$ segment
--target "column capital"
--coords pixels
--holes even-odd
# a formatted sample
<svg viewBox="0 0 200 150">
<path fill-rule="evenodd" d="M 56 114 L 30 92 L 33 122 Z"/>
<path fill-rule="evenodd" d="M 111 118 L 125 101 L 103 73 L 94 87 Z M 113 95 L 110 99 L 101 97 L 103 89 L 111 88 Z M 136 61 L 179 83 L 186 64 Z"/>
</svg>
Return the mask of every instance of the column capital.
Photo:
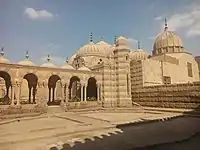
<svg viewBox="0 0 200 150">
<path fill-rule="evenodd" d="M 16 87 L 16 83 L 11 83 L 12 88 L 13 87 Z"/>
<path fill-rule="evenodd" d="M 37 85 L 39 87 L 43 86 L 43 83 L 42 82 L 38 82 Z"/>
</svg>

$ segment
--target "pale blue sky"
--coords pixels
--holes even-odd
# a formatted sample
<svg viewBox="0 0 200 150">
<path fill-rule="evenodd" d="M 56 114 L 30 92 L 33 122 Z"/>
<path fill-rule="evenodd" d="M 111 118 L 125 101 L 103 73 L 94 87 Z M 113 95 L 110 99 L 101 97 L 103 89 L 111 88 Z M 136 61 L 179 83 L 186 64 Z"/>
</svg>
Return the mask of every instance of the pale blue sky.
<svg viewBox="0 0 200 150">
<path fill-rule="evenodd" d="M 5 56 L 15 63 L 23 59 L 24 59 L 25 51 L 28 50 L 31 58 L 35 63 L 40 64 L 42 63 L 42 58 L 47 56 L 48 52 L 52 56 L 55 63 L 59 64 L 63 62 L 67 56 L 70 56 L 78 50 L 78 49 L 89 41 L 89 33 L 92 32 L 94 41 L 99 41 L 101 36 L 103 36 L 104 40 L 112 44 L 114 40 L 114 36 L 122 35 L 128 38 L 140 41 L 141 47 L 151 54 L 153 42 L 156 35 L 163 30 L 164 18 L 167 17 L 168 19 L 169 28 L 173 30 L 183 39 L 184 45 L 187 50 L 195 55 L 200 55 L 200 0 L 126 0 L 0 0 L 0 45 L 4 45 L 5 49 Z"/>
</svg>

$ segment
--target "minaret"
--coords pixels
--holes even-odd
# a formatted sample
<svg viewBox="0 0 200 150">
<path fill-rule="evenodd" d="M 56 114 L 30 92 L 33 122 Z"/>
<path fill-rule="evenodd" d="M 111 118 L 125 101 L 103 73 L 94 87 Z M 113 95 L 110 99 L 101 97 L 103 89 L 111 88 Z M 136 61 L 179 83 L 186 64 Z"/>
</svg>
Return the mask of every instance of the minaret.
<svg viewBox="0 0 200 150">
<path fill-rule="evenodd" d="M 116 48 L 114 51 L 114 60 L 116 68 L 116 80 L 115 78 L 116 86 L 116 91 L 115 95 L 116 95 L 117 106 L 120 107 L 132 107 L 131 93 L 131 89 L 130 72 L 130 64 L 129 57 L 130 49 L 128 39 L 127 39 L 123 37 L 119 37 L 116 41 Z"/>
</svg>

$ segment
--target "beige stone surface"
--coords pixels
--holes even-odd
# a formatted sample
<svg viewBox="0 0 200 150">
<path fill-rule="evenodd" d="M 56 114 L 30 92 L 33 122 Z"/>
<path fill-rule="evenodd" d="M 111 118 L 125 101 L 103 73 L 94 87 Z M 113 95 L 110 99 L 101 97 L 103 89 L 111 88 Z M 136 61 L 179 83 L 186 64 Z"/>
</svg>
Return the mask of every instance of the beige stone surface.
<svg viewBox="0 0 200 150">
<path fill-rule="evenodd" d="M 98 133 L 103 134 L 101 133 L 106 133 L 110 131 L 118 131 L 115 129 L 115 125 L 121 123 L 126 123 L 142 121 L 146 119 L 156 119 L 160 118 L 171 117 L 180 115 L 180 113 L 156 113 L 146 114 L 142 112 L 141 113 L 137 112 L 138 113 L 128 111 L 130 112 L 124 113 L 118 112 L 110 113 L 94 112 L 89 114 L 81 112 L 77 113 L 61 113 L 45 115 L 38 117 L 31 118 L 33 117 L 18 119 L 21 121 L 16 120 L 16 121 L 0 125 L 0 142 L 1 148 L 13 149 L 16 147 L 26 147 L 26 144 L 31 144 L 33 149 L 38 145 L 42 144 L 42 146 L 57 142 L 63 138 L 69 140 L 75 138 L 80 138 L 87 135 L 87 136 L 92 137 Z M 105 132 L 102 130 L 108 130 L 109 130 Z M 4 121 L 2 119 L 1 123 Z"/>
</svg>

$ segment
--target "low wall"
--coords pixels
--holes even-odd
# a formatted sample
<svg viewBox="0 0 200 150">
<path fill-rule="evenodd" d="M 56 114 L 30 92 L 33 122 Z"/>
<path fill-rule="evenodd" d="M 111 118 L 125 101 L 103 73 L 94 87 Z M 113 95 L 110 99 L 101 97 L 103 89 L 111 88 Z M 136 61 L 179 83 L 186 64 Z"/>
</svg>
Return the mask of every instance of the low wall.
<svg viewBox="0 0 200 150">
<path fill-rule="evenodd" d="M 200 106 L 200 82 L 195 82 L 197 83 L 178 84 L 166 85 L 150 86 L 146 87 L 141 87 L 133 89 L 132 94 L 132 101 L 137 103 L 143 106 L 154 107 L 176 108 L 188 108 L 192 109 L 199 108 Z"/>
<path fill-rule="evenodd" d="M 22 105 L 18 105 L 20 106 L 15 105 L 11 106 L 13 105 L 0 105 L 0 115 L 18 114 L 29 113 L 42 113 L 40 114 L 47 112 L 47 107 L 38 105 L 39 104 L 26 104 Z"/>
<path fill-rule="evenodd" d="M 77 109 L 92 108 L 97 108 L 102 107 L 102 103 L 99 101 L 100 102 L 95 101 L 91 101 L 83 102 L 85 101 L 81 102 L 70 102 L 65 104 L 61 104 L 61 108 L 62 106 L 64 110 L 67 111 L 71 109 Z"/>
</svg>

